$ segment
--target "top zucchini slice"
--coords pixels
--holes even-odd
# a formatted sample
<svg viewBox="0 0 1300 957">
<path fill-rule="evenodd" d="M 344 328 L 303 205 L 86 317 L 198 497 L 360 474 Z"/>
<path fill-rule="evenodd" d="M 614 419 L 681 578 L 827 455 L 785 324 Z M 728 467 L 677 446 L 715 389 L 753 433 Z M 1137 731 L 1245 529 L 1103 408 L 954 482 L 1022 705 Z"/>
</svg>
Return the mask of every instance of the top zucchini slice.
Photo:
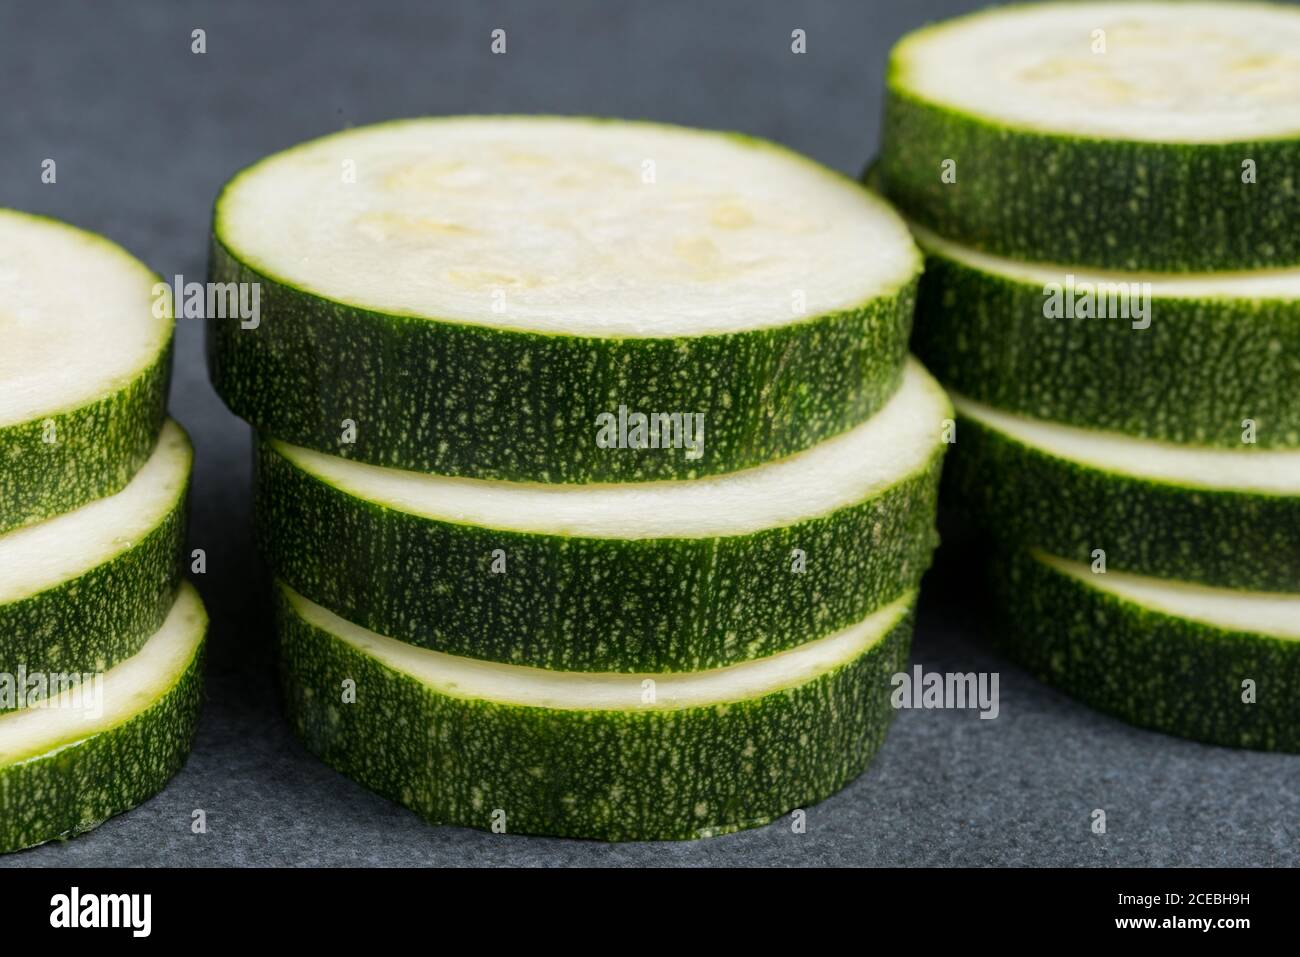
<svg viewBox="0 0 1300 957">
<path fill-rule="evenodd" d="M 851 181 L 775 144 L 737 136 L 645 123 L 538 117 L 470 117 L 410 120 L 345 131 L 275 155 L 239 174 L 217 198 L 210 270 L 215 281 L 259 284 L 259 317 L 209 321 L 209 365 L 215 387 L 233 411 L 270 436 L 318 451 L 410 471 L 503 480 L 560 483 L 677 479 L 737 470 L 798 452 L 864 421 L 885 403 L 900 381 L 921 259 L 903 223 L 884 202 Z M 694 452 L 669 436 L 647 448 L 610 448 L 597 445 L 605 412 L 615 418 L 623 445 L 623 415 L 702 416 L 703 441 Z"/>
<path fill-rule="evenodd" d="M 153 298 L 157 278 L 144 265 L 107 239 L 55 221 L 10 210 L 0 210 L 0 429 L 0 533 L 68 511 L 120 490 L 149 456 L 162 426 L 169 375 L 173 326 L 169 300 Z"/>
<path fill-rule="evenodd" d="M 1218 271 L 1300 264 L 1300 111 L 1300 11 L 1280 4 L 1170 3 L 1060 3 L 1001 8 L 919 30 L 897 44 L 889 62 L 881 166 L 883 191 L 916 221 L 955 241 L 1015 257 L 1129 270 Z"/>
</svg>

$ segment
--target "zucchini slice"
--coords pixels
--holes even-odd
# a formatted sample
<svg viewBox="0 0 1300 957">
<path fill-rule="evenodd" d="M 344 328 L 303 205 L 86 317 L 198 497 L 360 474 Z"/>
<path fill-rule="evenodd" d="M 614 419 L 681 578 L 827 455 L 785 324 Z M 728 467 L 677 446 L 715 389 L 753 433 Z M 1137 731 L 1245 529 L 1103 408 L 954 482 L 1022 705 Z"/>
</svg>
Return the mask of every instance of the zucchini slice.
<svg viewBox="0 0 1300 957">
<path fill-rule="evenodd" d="M 181 577 L 187 494 L 193 455 L 187 435 L 174 421 L 168 421 L 149 460 L 120 492 L 44 522 L 0 536 L 0 674 L 100 672 L 133 655 L 162 624 L 171 609 Z M 0 713 L 8 708 L 0 695 Z"/>
<path fill-rule="evenodd" d="M 548 117 L 464 117 L 394 122 L 341 132 L 270 157 L 237 175 L 217 198 L 210 272 L 215 281 L 260 284 L 260 319 L 208 322 L 209 368 L 215 387 L 231 410 L 271 437 L 343 457 L 413 471 L 491 479 L 559 483 L 683 479 L 755 466 L 794 453 L 861 423 L 885 403 L 900 381 L 921 259 L 904 225 L 888 205 L 855 183 L 781 147 L 751 138 L 648 123 Z M 705 440 L 692 451 L 677 440 L 646 448 L 598 448 L 601 416 L 702 415 Z"/>
<path fill-rule="evenodd" d="M 149 456 L 165 416 L 165 400 L 170 377 L 173 324 L 169 299 L 154 300 L 156 277 L 143 264 L 106 239 L 59 222 L 10 210 L 0 210 L 0 441 L 0 533 L 68 511 L 120 490 Z"/>
<path fill-rule="evenodd" d="M 94 681 L 69 688 L 35 707 L 0 714 L 0 851 L 10 851 L 81 833 L 155 795 L 184 763 L 190 747 L 200 707 L 202 650 L 208 621 L 196 590 L 184 583 L 165 622 L 134 656 L 120 663 Z"/>
<path fill-rule="evenodd" d="M 908 593 L 854 625 L 778 655 L 712 671 L 682 675 L 571 674 L 460 658 L 406 644 L 353 625 L 281 585 L 278 594 L 282 681 L 289 720 L 310 751 L 351 778 L 434 822 L 507 831 L 609 840 L 688 839 L 754 827 L 832 794 L 861 772 L 882 742 L 893 711 L 889 701 L 892 677 L 906 666 L 915 593 Z"/>
<path fill-rule="evenodd" d="M 737 473 L 690 481 L 581 486 L 538 485 L 449 478 L 379 468 L 267 440 L 260 446 L 256 483 L 258 543 L 276 575 L 309 598 L 374 631 L 452 654 L 564 671 L 696 671 L 772 654 L 814 635 L 844 627 L 917 585 L 937 541 L 934 526 L 944 420 L 953 414 L 942 388 L 913 360 L 900 389 L 882 411 L 859 427 L 783 461 Z"/>
<path fill-rule="evenodd" d="M 952 240 L 1011 257 L 1128 270 L 1196 272 L 1300 265 L 1300 88 L 1300 12 L 1287 4 L 1144 2 L 1140 3 L 1047 3 L 1004 7 L 941 23 L 912 33 L 895 46 L 889 61 L 880 171 L 885 192 L 908 216 Z"/>
<path fill-rule="evenodd" d="M 1300 596 L 1234 591 L 1113 572 L 1093 574 L 1089 567 L 1037 552 L 1019 551 L 994 575 L 997 615 L 996 638 L 1001 647 L 1041 679 L 1089 705 L 1137 725 L 1214 744 L 1269 750 L 1300 751 Z"/>
<path fill-rule="evenodd" d="M 1094 549 L 1104 550 L 1106 567 L 1138 574 L 1257 591 L 1300 592 L 1300 450 L 1237 450 L 1185 447 L 1040 421 L 1004 413 L 954 394 L 960 424 L 945 483 L 953 501 L 976 523 L 1002 539 L 1019 542 L 1071 560 L 1092 563 Z"/>
<path fill-rule="evenodd" d="M 1179 443 L 1242 448 L 1243 422 L 1253 421 L 1257 447 L 1300 447 L 1300 269 L 1188 276 L 1133 273 L 1095 273 L 1066 266 L 1022 263 L 962 247 L 917 227 L 915 234 L 926 255 L 912 347 L 938 379 L 959 393 L 999 409 L 1078 426 Z"/>
</svg>

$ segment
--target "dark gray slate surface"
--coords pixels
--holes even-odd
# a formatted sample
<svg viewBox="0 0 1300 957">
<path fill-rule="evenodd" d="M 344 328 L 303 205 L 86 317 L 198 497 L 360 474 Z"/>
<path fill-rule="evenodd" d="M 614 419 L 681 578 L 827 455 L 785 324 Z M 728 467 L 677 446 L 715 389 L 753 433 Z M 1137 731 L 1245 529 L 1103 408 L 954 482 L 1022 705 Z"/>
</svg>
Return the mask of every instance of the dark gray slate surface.
<svg viewBox="0 0 1300 957">
<path fill-rule="evenodd" d="M 166 276 L 203 277 L 209 206 L 220 184 L 236 169 L 271 151 L 347 125 L 421 113 L 558 112 L 622 115 L 741 130 L 780 140 L 846 172 L 856 172 L 875 147 L 885 51 L 907 28 L 976 4 L 965 1 L 808 3 L 694 2 L 341 3 L 330 5 L 234 3 L 5 3 L 0 15 L 0 203 L 59 216 L 117 239 Z M 431 827 L 310 759 L 285 730 L 271 680 L 267 603 L 249 534 L 249 435 L 206 384 L 198 324 L 181 323 L 172 411 L 194 436 L 198 452 L 191 539 L 209 552 L 209 572 L 198 583 L 213 616 L 207 703 L 190 763 L 162 795 L 83 838 L 0 859 L 11 865 L 571 865 L 915 865 L 1300 864 L 1300 758 L 1212 748 L 1130 728 L 1072 703 L 986 651 L 970 623 L 955 568 L 929 581 L 913 658 L 930 670 L 1000 670 L 1002 715 L 992 722 L 956 712 L 902 712 L 880 757 L 857 783 L 809 812 L 807 833 L 794 835 L 785 824 L 692 844 L 608 846 Z M 489 54 L 489 31 L 508 30 L 508 55 Z M 40 162 L 50 156 L 58 162 L 57 185 L 39 183 Z M 1093 808 L 1106 809 L 1108 833 L 1094 836 L 1088 827 Z M 207 29 L 208 54 L 190 54 L 190 30 Z M 790 31 L 807 30 L 807 55 L 789 53 Z M 206 810 L 208 834 L 190 834 L 191 811 Z"/>
</svg>

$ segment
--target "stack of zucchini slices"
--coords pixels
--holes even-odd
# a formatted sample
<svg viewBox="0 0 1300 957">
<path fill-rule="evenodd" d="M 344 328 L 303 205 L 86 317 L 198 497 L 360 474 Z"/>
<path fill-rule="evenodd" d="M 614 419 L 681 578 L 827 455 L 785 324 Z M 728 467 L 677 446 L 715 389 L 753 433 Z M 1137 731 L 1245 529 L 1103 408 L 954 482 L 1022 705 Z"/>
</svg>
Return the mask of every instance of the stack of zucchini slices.
<svg viewBox="0 0 1300 957">
<path fill-rule="evenodd" d="M 0 210 L 0 581 L 0 851 L 10 851 L 82 832 L 154 795 L 182 765 L 190 747 L 199 707 L 206 615 L 195 591 L 180 580 L 192 451 L 184 431 L 164 416 L 174 330 L 170 301 L 156 296 L 156 277 L 123 250 L 98 236 L 47 219 Z"/>
<path fill-rule="evenodd" d="M 275 155 L 235 177 L 215 204 L 213 279 L 261 284 L 261 322 L 209 322 L 209 372 L 226 403 L 260 432 L 256 485 L 257 540 L 276 577 L 281 680 L 289 719 L 309 749 L 346 774 L 433 821 L 503 831 L 617 840 L 693 838 L 757 825 L 832 794 L 864 769 L 891 720 L 890 677 L 905 666 L 918 581 L 930 562 L 948 397 L 906 350 L 921 258 L 902 220 L 866 189 L 780 147 L 747 138 L 643 123 L 534 117 L 411 120 L 348 131 Z"/>
<path fill-rule="evenodd" d="M 997 542 L 998 635 L 1008 650 L 1041 677 L 1090 704 L 1139 725 L 1216 744 L 1300 751 L 1300 59 L 1300 10 L 1234 2 L 1023 5 L 955 20 L 911 34 L 891 54 L 882 156 L 868 176 L 909 218 L 927 258 L 913 346 L 952 393 L 960 420 L 946 484 L 963 510 Z"/>
</svg>

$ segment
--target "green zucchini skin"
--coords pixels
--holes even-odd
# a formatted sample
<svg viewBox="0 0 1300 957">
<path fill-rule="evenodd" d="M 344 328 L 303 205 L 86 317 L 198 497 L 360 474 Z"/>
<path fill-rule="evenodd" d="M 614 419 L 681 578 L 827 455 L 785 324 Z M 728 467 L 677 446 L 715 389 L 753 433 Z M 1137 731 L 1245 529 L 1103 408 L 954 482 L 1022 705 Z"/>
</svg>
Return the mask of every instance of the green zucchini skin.
<svg viewBox="0 0 1300 957">
<path fill-rule="evenodd" d="M 184 765 L 191 746 L 201 706 L 204 645 L 201 641 L 179 679 L 150 706 L 116 727 L 32 758 L 0 768 L 0 854 L 83 833 L 156 795 Z"/>
<path fill-rule="evenodd" d="M 994 610 L 994 638 L 999 647 L 1035 676 L 1089 706 L 1139 726 L 1212 744 L 1261 750 L 1300 751 L 1300 642 L 1258 633 L 1234 631 L 1164 613 L 1090 587 L 1022 550 L 1004 556 L 991 580 Z M 1256 682 L 1256 703 L 1242 703 L 1242 681 L 1249 678 Z"/>
<path fill-rule="evenodd" d="M 919 295 L 912 347 L 934 375 L 955 391 L 999 409 L 1073 425 L 1177 443 L 1242 448 L 1243 419 L 1253 419 L 1257 447 L 1300 447 L 1300 301 L 1151 297 L 1150 327 L 1135 330 L 1127 318 L 1050 319 L 1043 316 L 1043 286 L 978 269 L 929 247 Z"/>
<path fill-rule="evenodd" d="M 967 417 L 961 417 L 943 481 L 943 496 L 975 525 L 1000 540 L 1028 545 L 1069 560 L 1091 564 L 1093 549 L 1105 549 L 1107 568 L 1138 574 L 1255 591 L 1300 592 L 1300 494 L 1290 496 L 1179 486 L 1092 468 L 1042 452 Z"/>
<path fill-rule="evenodd" d="M 151 366 L 120 390 L 79 408 L 0 429 L 0 534 L 61 514 L 121 490 L 149 457 L 165 418 L 166 397 L 170 386 L 173 344 L 170 335 L 166 347 Z M 46 443 L 47 419 L 52 425 L 57 441 Z"/>
<path fill-rule="evenodd" d="M 913 95 L 902 84 L 893 63 L 887 81 L 879 170 L 882 192 L 915 222 L 961 244 L 1014 258 L 1131 271 L 1192 272 L 1227 271 L 1289 266 L 1300 264 L 1300 181 L 1293 172 L 1300 167 L 1300 138 L 1269 139 L 1252 142 L 1184 144 L 1100 139 L 1039 132 L 997 123 Z M 957 161 L 957 182 L 944 184 L 939 175 L 945 158 Z M 1242 161 L 1255 160 L 1259 182 L 1242 183 Z"/>
<path fill-rule="evenodd" d="M 912 612 L 858 657 L 805 683 L 745 701 L 671 711 L 573 711 L 521 706 L 443 695 L 303 619 L 277 587 L 281 683 L 289 721 L 310 752 L 364 786 L 407 807 L 431 822 L 490 829 L 494 810 L 504 810 L 506 831 L 612 841 L 693 839 L 762 825 L 793 809 L 825 799 L 860 774 L 883 741 L 893 712 L 889 699 L 891 676 L 906 669 Z M 346 678 L 356 681 L 356 702 L 343 705 L 340 690 Z"/>
<path fill-rule="evenodd" d="M 596 338 L 501 330 L 376 313 L 319 298 L 251 268 L 213 234 L 209 273 L 214 282 L 260 282 L 262 320 L 256 329 L 242 329 L 238 319 L 207 321 L 207 350 L 210 379 L 230 410 L 267 435 L 326 453 L 410 471 L 501 480 L 558 483 L 613 482 L 692 478 L 750 467 L 792 454 L 861 423 L 883 406 L 901 381 L 915 300 L 916 275 L 890 294 L 854 309 L 813 317 L 789 325 L 733 334 L 670 338 Z M 682 449 L 613 450 L 596 447 L 597 416 L 623 404 L 632 410 L 697 412 L 705 414 L 704 454 L 688 461 Z M 344 419 L 356 422 L 355 443 L 341 444 Z"/>
<path fill-rule="evenodd" d="M 173 605 L 182 577 L 189 479 L 161 521 L 144 536 L 111 559 L 77 576 L 15 602 L 0 603 L 0 673 L 88 673 L 103 671 L 133 655 L 159 629 Z M 0 700 L 0 713 L 8 710 Z"/>
<path fill-rule="evenodd" d="M 698 671 L 772 654 L 819 634 L 847 626 L 917 585 L 929 562 L 938 537 L 934 527 L 943 445 L 939 445 L 926 467 L 862 503 L 792 525 L 729 537 L 642 539 L 588 538 L 497 529 L 437 520 L 387 508 L 352 495 L 303 470 L 263 441 L 257 454 L 255 510 L 258 545 L 274 573 L 301 594 L 371 631 L 455 655 L 565 671 L 654 672 Z M 493 549 L 506 551 L 506 574 L 490 574 Z M 805 572 L 792 573 L 793 548 L 806 552 Z"/>
</svg>

